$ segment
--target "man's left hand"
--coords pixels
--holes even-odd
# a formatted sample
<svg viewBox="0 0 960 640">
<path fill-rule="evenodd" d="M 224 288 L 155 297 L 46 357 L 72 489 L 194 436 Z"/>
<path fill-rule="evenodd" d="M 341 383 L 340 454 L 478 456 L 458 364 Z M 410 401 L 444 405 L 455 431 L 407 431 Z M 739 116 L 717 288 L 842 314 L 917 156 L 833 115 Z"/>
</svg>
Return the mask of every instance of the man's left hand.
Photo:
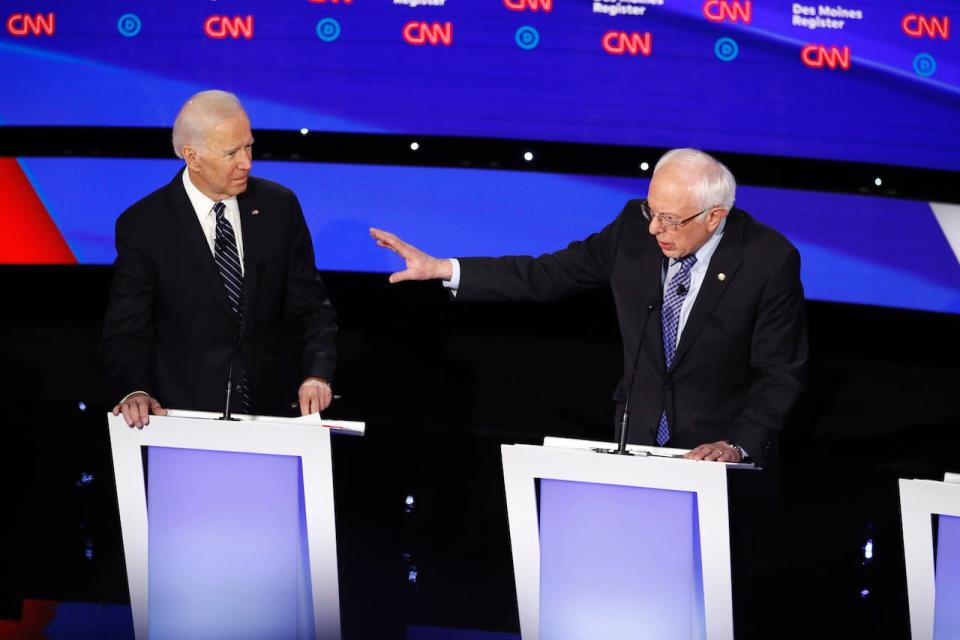
<svg viewBox="0 0 960 640">
<path fill-rule="evenodd" d="M 328 407 L 332 400 L 332 390 L 329 383 L 324 379 L 316 377 L 308 377 L 301 385 L 298 393 L 301 415 L 307 415 L 320 412 Z"/>
<path fill-rule="evenodd" d="M 718 441 L 718 442 L 703 444 L 686 453 L 683 457 L 687 459 L 736 463 L 741 461 L 741 456 L 738 450 L 725 441 Z"/>
</svg>

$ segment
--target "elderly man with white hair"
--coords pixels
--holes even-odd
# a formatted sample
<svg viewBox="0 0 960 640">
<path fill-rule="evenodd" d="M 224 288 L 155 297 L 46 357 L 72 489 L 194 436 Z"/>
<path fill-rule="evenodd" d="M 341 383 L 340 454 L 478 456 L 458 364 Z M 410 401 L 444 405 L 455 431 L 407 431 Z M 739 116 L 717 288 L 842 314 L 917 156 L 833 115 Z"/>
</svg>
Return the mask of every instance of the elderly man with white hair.
<svg viewBox="0 0 960 640">
<path fill-rule="evenodd" d="M 708 154 L 692 149 L 675 149 L 662 156 L 655 169 L 646 200 L 630 200 L 616 219 L 600 231 L 557 252 L 535 257 L 437 259 L 385 231 L 370 229 L 376 242 L 405 258 L 407 268 L 390 276 L 390 281 L 441 279 L 458 300 L 551 300 L 600 286 L 612 287 L 623 341 L 624 375 L 615 392 L 620 430 L 626 424 L 630 442 L 690 449 L 686 457 L 699 460 L 733 462 L 748 460 L 764 465 L 772 461 L 778 437 L 803 388 L 807 356 L 807 346 L 799 253 L 785 237 L 734 206 L 736 182 L 728 169 Z"/>
<path fill-rule="evenodd" d="M 131 206 L 117 219 L 114 275 L 99 353 L 111 393 L 118 401 L 113 414 L 122 413 L 130 427 L 144 427 L 152 415 L 165 415 L 167 407 L 211 411 L 225 410 L 229 380 L 231 413 L 284 414 L 296 398 L 301 414 L 313 413 L 328 407 L 332 398 L 330 386 L 335 367 L 336 315 L 315 266 L 313 244 L 297 197 L 283 186 L 251 176 L 253 138 L 248 117 L 235 95 L 214 90 L 197 93 L 185 103 L 175 121 L 172 138 L 175 153 L 186 164 L 170 183 Z"/>
</svg>

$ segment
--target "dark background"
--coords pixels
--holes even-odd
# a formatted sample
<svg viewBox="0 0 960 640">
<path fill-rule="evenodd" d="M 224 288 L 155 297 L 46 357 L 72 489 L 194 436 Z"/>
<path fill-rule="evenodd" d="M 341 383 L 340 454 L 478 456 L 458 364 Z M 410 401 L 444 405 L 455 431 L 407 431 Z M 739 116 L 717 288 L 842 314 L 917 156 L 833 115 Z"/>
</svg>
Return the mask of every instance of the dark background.
<svg viewBox="0 0 960 640">
<path fill-rule="evenodd" d="M 611 296 L 604 290 L 549 305 L 452 303 L 437 283 L 389 286 L 383 274 L 324 273 L 340 318 L 338 399 L 326 417 L 366 421 L 365 438 L 336 438 L 334 450 L 344 637 L 401 637 L 406 624 L 420 624 L 517 632 L 518 624 L 499 456 L 500 443 L 539 443 L 545 435 L 611 439 L 613 408 L 610 397 L 621 367 L 619 337 Z M 810 637 L 810 619 L 835 620 L 838 635 L 895 639 L 909 636 L 897 483 L 900 477 L 941 478 L 944 470 L 960 470 L 958 317 L 809 301 L 807 306 L 811 351 L 808 391 L 783 437 L 779 523 L 781 637 Z M 4 266 L 0 268 L 0 558 L 0 618 L 17 618 L 23 598 L 123 603 L 128 601 L 105 414 L 115 399 L 105 397 L 95 357 L 111 274 L 110 267 Z M 93 141 L 85 131 L 35 131 L 33 137 L 4 136 L 3 155 L 160 155 L 167 133 L 159 130 L 112 130 Z M 877 166 L 739 157 L 740 182 L 857 193 L 867 191 Z M 347 161 L 352 155 L 390 164 L 384 136 L 357 136 L 341 147 L 332 136 L 307 159 L 294 134 L 258 134 L 258 151 L 274 158 Z M 630 148 L 560 144 L 552 154 L 563 167 L 541 166 L 535 169 L 626 175 Z M 517 143 L 442 139 L 448 150 L 424 162 L 446 166 L 506 167 Z M 955 174 L 880 166 L 887 185 L 902 185 L 888 196 L 950 199 Z M 131 137 L 142 142 L 137 153 L 118 153 Z M 863 556 L 868 539 L 873 545 L 873 558 Z"/>
</svg>

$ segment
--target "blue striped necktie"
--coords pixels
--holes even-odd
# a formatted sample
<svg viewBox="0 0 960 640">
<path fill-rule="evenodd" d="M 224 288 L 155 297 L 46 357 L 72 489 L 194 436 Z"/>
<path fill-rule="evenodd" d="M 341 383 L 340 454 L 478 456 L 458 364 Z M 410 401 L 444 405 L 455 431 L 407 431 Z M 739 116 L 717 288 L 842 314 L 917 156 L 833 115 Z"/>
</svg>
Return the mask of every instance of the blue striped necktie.
<svg viewBox="0 0 960 640">
<path fill-rule="evenodd" d="M 691 278 L 690 271 L 697 259 L 695 255 L 691 254 L 680 259 L 681 268 L 674 276 L 665 290 L 661 314 L 665 368 L 668 373 L 671 369 L 672 363 L 676 351 L 680 313 L 685 297 L 689 291 Z M 670 432 L 665 409 L 660 417 L 656 439 L 657 446 L 664 446 L 670 438 Z"/>
<path fill-rule="evenodd" d="M 238 323 L 242 325 L 244 309 L 243 282 L 243 277 L 235 234 L 232 226 L 225 216 L 225 206 L 223 202 L 216 202 L 213 208 L 216 218 L 216 228 L 214 256 L 228 300 Z M 244 370 L 240 375 L 235 388 L 240 401 L 241 410 L 245 413 L 249 413 L 251 405 L 251 400 Z"/>
</svg>

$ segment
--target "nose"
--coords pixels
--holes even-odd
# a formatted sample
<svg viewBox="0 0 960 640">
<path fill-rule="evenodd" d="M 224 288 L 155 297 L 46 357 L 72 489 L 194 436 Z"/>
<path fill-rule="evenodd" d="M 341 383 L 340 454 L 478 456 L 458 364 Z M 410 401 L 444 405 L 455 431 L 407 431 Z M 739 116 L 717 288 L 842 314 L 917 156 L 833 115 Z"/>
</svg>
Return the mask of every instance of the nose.
<svg viewBox="0 0 960 640">
<path fill-rule="evenodd" d="M 243 149 L 240 155 L 240 161 L 238 167 L 243 170 L 249 170 L 252 165 L 252 149 Z"/>
<path fill-rule="evenodd" d="M 652 216 L 648 224 L 648 230 L 651 235 L 657 235 L 664 230 L 661 225 L 657 216 Z"/>
</svg>

